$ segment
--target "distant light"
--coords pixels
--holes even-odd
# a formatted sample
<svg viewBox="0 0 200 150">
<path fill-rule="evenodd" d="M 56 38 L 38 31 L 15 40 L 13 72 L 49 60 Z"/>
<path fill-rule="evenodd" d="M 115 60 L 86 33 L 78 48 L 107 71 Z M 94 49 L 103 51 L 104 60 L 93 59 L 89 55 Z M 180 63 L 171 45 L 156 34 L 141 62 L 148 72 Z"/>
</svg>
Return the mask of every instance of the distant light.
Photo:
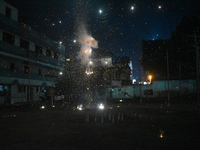
<svg viewBox="0 0 200 150">
<path fill-rule="evenodd" d="M 100 15 L 102 12 L 101 8 L 99 11 Z"/>
<path fill-rule="evenodd" d="M 89 64 L 92 65 L 94 63 L 91 61 L 89 61 Z"/>
<path fill-rule="evenodd" d="M 102 110 L 103 108 L 104 110 L 104 105 L 101 103 L 98 108 Z"/>
<path fill-rule="evenodd" d="M 78 41 L 74 40 L 72 41 L 75 43 Z"/>
<path fill-rule="evenodd" d="M 108 64 L 107 60 L 105 63 L 106 64 Z"/>
<path fill-rule="evenodd" d="M 62 44 L 62 41 L 59 41 L 59 44 Z"/>
<path fill-rule="evenodd" d="M 45 109 L 45 106 L 41 106 L 40 109 Z"/>
<path fill-rule="evenodd" d="M 160 5 L 159 4 L 158 9 L 161 9 L 163 7 Z"/>
<path fill-rule="evenodd" d="M 123 102 L 123 100 L 118 100 L 121 102 Z"/>
<path fill-rule="evenodd" d="M 161 132 L 160 137 L 161 138 L 163 138 L 163 134 Z"/>
<path fill-rule="evenodd" d="M 62 72 L 58 73 L 61 75 L 64 73 Z"/>
<path fill-rule="evenodd" d="M 53 109 L 55 106 L 56 105 L 52 105 Z"/>
<path fill-rule="evenodd" d="M 134 10 L 134 6 L 131 6 L 131 10 Z"/>
<path fill-rule="evenodd" d="M 70 61 L 69 57 L 68 59 L 67 57 L 66 61 Z"/>
</svg>

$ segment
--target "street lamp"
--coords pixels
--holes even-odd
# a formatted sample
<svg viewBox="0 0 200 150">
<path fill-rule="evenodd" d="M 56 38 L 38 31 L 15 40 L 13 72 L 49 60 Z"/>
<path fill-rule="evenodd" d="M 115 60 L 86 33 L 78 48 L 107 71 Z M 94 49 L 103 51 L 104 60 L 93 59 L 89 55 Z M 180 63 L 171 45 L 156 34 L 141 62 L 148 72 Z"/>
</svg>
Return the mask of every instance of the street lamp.
<svg viewBox="0 0 200 150">
<path fill-rule="evenodd" d="M 151 84 L 152 76 L 151 75 L 148 76 L 148 77 Z"/>
</svg>

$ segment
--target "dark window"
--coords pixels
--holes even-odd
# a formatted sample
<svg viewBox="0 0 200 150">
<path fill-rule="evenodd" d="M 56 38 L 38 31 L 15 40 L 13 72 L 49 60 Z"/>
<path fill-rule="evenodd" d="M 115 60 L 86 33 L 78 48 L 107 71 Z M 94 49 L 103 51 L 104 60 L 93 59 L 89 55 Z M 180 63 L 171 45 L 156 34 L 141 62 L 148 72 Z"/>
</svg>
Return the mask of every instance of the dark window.
<svg viewBox="0 0 200 150">
<path fill-rule="evenodd" d="M 42 87 L 38 86 L 36 88 L 36 93 L 38 93 L 42 92 Z"/>
<path fill-rule="evenodd" d="M 11 44 L 14 44 L 14 35 L 10 34 L 6 32 L 3 32 L 3 41 Z"/>
<path fill-rule="evenodd" d="M 12 9 L 7 7 L 6 8 L 6 17 L 11 18 L 11 13 Z"/>
<path fill-rule="evenodd" d="M 144 95 L 153 95 L 153 89 L 145 89 L 144 91 Z"/>
<path fill-rule="evenodd" d="M 42 76 L 40 75 L 42 75 L 42 70 L 40 69 L 38 69 L 38 75 Z"/>
<path fill-rule="evenodd" d="M 29 66 L 24 66 L 23 70 L 24 72 L 24 73 L 28 74 L 29 72 Z"/>
<path fill-rule="evenodd" d="M 51 57 L 52 55 L 52 53 L 50 49 L 47 49 L 46 56 L 47 56 Z"/>
<path fill-rule="evenodd" d="M 18 85 L 20 86 L 17 86 L 17 92 L 19 93 L 23 93 L 21 92 L 25 93 L 26 87 L 22 85 Z"/>
<path fill-rule="evenodd" d="M 14 63 L 10 63 L 10 70 L 13 71 L 15 70 L 15 64 Z"/>
<path fill-rule="evenodd" d="M 29 42 L 25 40 L 21 39 L 20 40 L 20 47 L 27 49 L 29 49 Z"/>
<path fill-rule="evenodd" d="M 35 52 L 39 53 L 37 54 L 42 54 L 42 47 L 37 45 L 35 47 Z"/>
<path fill-rule="evenodd" d="M 58 53 L 54 52 L 54 58 L 58 60 Z"/>
</svg>

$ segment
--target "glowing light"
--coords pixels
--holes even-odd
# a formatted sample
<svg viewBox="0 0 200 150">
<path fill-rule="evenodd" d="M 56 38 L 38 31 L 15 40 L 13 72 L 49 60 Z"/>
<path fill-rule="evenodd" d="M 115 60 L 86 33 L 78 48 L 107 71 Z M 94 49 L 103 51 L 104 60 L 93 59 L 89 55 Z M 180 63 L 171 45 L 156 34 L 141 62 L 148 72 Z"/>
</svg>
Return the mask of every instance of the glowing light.
<svg viewBox="0 0 200 150">
<path fill-rule="evenodd" d="M 158 9 L 161 9 L 163 7 L 160 5 L 159 4 Z"/>
<path fill-rule="evenodd" d="M 61 75 L 64 73 L 62 72 L 58 73 Z"/>
<path fill-rule="evenodd" d="M 93 63 L 94 62 L 90 61 L 89 64 L 92 65 Z"/>
<path fill-rule="evenodd" d="M 41 106 L 40 109 L 45 109 L 45 106 Z"/>
<path fill-rule="evenodd" d="M 102 10 L 100 8 L 99 13 L 102 14 Z"/>
<path fill-rule="evenodd" d="M 90 68 L 86 68 L 86 72 L 84 72 L 88 75 L 89 75 L 93 74 L 93 70 Z"/>
<path fill-rule="evenodd" d="M 121 102 L 123 102 L 123 100 L 118 100 Z"/>
<path fill-rule="evenodd" d="M 160 137 L 161 138 L 163 138 L 163 134 L 161 132 Z"/>
<path fill-rule="evenodd" d="M 59 41 L 59 44 L 62 44 L 62 41 Z"/>
<path fill-rule="evenodd" d="M 59 21 L 60 25 L 62 22 L 63 21 Z"/>
<path fill-rule="evenodd" d="M 106 64 L 108 64 L 107 60 L 105 63 Z"/>
<path fill-rule="evenodd" d="M 78 41 L 74 40 L 72 41 L 75 43 Z"/>
<path fill-rule="evenodd" d="M 102 110 L 103 108 L 104 110 L 104 105 L 102 103 L 97 107 Z"/>
<path fill-rule="evenodd" d="M 131 10 L 134 10 L 134 6 L 131 6 Z"/>
<path fill-rule="evenodd" d="M 152 76 L 151 75 L 148 76 L 148 77 L 151 84 Z"/>
</svg>

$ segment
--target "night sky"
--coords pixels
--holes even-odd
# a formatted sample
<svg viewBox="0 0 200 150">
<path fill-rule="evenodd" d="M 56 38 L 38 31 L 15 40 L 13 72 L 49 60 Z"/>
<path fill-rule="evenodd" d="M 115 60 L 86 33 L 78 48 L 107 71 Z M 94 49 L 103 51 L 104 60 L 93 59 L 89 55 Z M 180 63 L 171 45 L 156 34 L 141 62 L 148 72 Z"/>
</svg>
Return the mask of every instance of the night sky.
<svg viewBox="0 0 200 150">
<path fill-rule="evenodd" d="M 181 18 L 185 16 L 200 16 L 200 0 L 134 0 L 61 0 L 30 0 L 26 1 L 22 0 L 8 0 L 16 6 L 19 10 L 19 21 L 27 24 L 37 31 L 45 33 L 48 36 L 58 41 L 62 41 L 66 47 L 67 51 L 72 52 L 78 51 L 78 43 L 73 43 L 77 38 L 78 27 L 81 22 L 85 24 L 89 33 L 98 41 L 99 50 L 105 50 L 114 52 L 115 55 L 131 56 L 133 62 L 134 72 L 134 76 L 137 76 L 138 60 L 137 56 L 139 40 L 146 40 L 167 39 L 171 37 L 171 33 L 175 30 Z"/>
</svg>

